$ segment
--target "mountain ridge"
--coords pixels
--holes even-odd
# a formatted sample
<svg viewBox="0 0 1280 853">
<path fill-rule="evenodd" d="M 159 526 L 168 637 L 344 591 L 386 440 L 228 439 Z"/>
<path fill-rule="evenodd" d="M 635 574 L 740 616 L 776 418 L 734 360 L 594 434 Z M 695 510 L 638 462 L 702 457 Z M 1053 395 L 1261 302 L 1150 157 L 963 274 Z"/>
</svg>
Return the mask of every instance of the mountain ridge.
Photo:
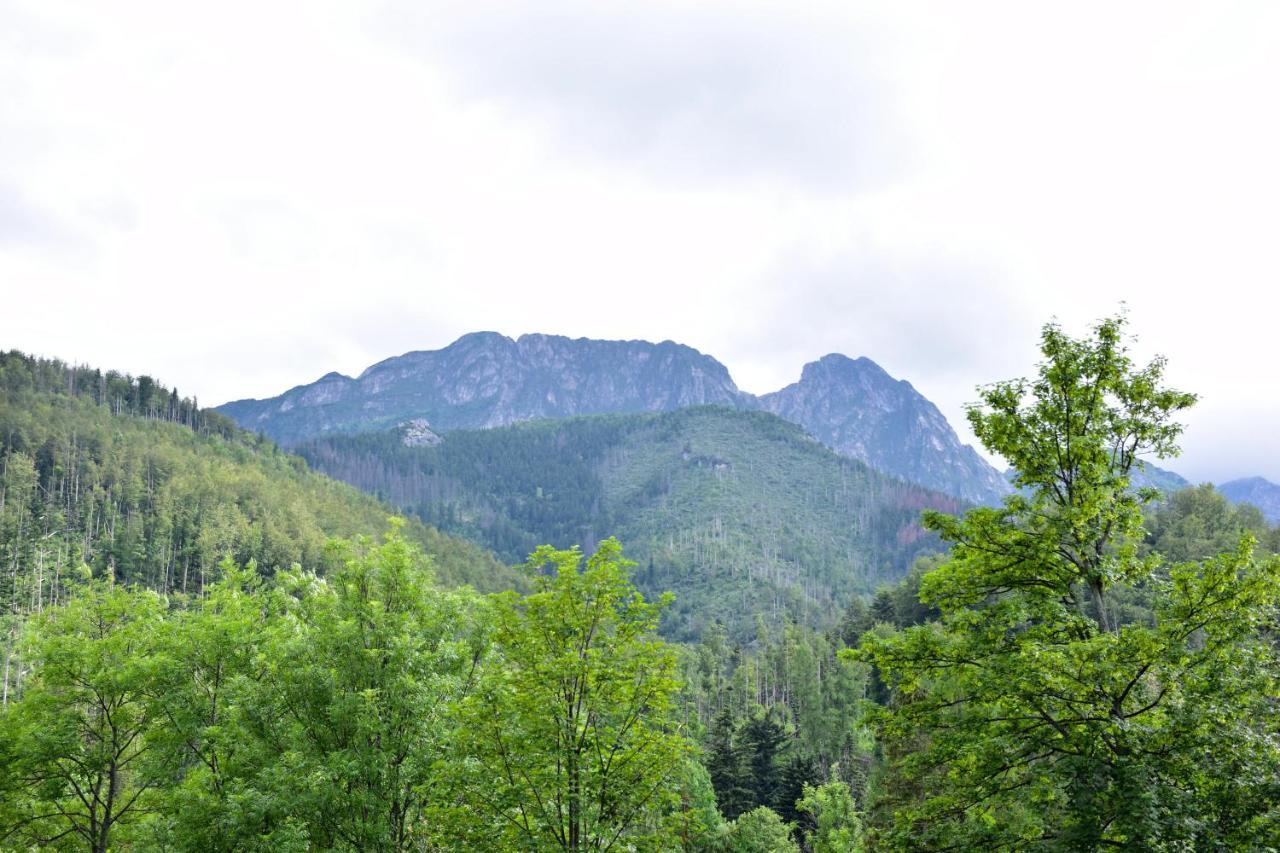
<svg viewBox="0 0 1280 853">
<path fill-rule="evenodd" d="M 725 364 L 696 349 L 674 341 L 606 340 L 531 333 L 514 338 L 490 331 L 468 333 L 442 349 L 412 351 L 375 362 L 354 378 L 333 372 L 275 397 L 232 401 L 217 408 L 245 428 L 261 431 L 287 446 L 327 435 L 386 429 L 411 419 L 424 419 L 436 430 L 491 428 L 521 421 L 593 414 L 656 412 L 709 404 L 768 411 L 800 426 L 838 452 L 886 472 L 974 503 L 995 503 L 1009 490 L 1004 478 L 971 447 L 962 443 L 941 412 L 906 380 L 893 377 L 872 359 L 830 353 L 803 366 L 799 380 L 773 392 L 757 396 L 739 389 Z"/>
</svg>

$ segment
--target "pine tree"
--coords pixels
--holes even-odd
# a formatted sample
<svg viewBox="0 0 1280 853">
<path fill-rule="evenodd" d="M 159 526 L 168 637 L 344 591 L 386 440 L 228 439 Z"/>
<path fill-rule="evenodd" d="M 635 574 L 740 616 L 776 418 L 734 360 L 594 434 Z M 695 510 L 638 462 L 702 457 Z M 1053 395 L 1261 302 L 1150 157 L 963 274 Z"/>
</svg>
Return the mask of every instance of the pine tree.
<svg viewBox="0 0 1280 853">
<path fill-rule="evenodd" d="M 726 702 L 713 721 L 707 748 L 706 766 L 716 793 L 716 797 L 720 812 L 731 821 L 759 804 L 751 784 L 750 771 L 750 756 L 739 737 L 731 702 Z"/>
<path fill-rule="evenodd" d="M 778 719 L 774 710 L 770 709 L 751 718 L 743 727 L 740 735 L 744 752 L 747 756 L 749 772 L 749 787 L 755 804 L 768 806 L 778 811 L 778 795 L 780 791 L 780 754 L 789 741 L 788 734 Z"/>
<path fill-rule="evenodd" d="M 818 781 L 820 777 L 813 758 L 803 755 L 793 755 L 785 764 L 780 773 L 773 808 L 786 823 L 803 823 L 805 819 L 798 807 L 797 802 L 804 796 L 806 787 Z"/>
</svg>

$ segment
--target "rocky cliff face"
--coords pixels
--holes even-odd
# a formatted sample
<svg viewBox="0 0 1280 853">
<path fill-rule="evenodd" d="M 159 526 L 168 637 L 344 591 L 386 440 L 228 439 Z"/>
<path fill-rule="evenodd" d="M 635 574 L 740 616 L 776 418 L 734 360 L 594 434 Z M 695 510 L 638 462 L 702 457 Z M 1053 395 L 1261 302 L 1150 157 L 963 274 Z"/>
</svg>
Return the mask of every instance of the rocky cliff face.
<svg viewBox="0 0 1280 853">
<path fill-rule="evenodd" d="M 219 408 L 247 429 L 261 430 L 286 446 L 322 434 L 379 428 L 413 418 L 425 418 L 435 429 L 488 428 L 526 420 L 612 412 L 665 411 L 694 405 L 720 404 L 738 407 L 750 406 L 751 397 L 738 390 L 723 364 L 689 347 L 670 342 L 576 340 L 558 336 L 526 335 L 514 340 L 493 332 L 468 334 L 444 349 L 409 353 L 373 365 L 355 379 L 331 373 L 311 385 L 295 387 L 279 397 L 263 400 L 240 400 Z"/>
<path fill-rule="evenodd" d="M 742 409 L 766 409 L 796 424 L 838 452 L 910 481 L 974 502 L 993 503 L 1010 490 L 1002 476 L 958 437 L 937 408 L 906 382 L 894 379 L 869 359 L 830 355 L 805 367 L 799 382 L 758 398 L 739 390 L 724 365 L 699 351 L 673 342 L 608 341 L 529 334 L 514 340 L 493 332 L 468 334 L 442 350 L 413 352 L 374 364 L 355 379 L 334 373 L 268 400 L 239 400 L 219 408 L 247 429 L 262 431 L 286 446 L 327 434 L 376 430 L 423 418 L 436 430 L 495 427 L 527 420 L 604 413 L 657 412 L 710 404 Z"/>
<path fill-rule="evenodd" d="M 1011 490 L 1003 476 L 971 447 L 963 444 L 940 411 L 905 380 L 896 380 L 868 358 L 851 359 L 834 353 L 805 366 L 800 381 L 760 398 L 760 406 L 800 426 L 837 452 L 862 460 L 879 469 L 975 503 L 992 503 Z"/>
<path fill-rule="evenodd" d="M 1250 477 L 1227 482 L 1218 487 L 1219 491 L 1234 503 L 1248 503 L 1257 506 L 1271 523 L 1280 523 L 1280 486 L 1261 477 Z"/>
</svg>

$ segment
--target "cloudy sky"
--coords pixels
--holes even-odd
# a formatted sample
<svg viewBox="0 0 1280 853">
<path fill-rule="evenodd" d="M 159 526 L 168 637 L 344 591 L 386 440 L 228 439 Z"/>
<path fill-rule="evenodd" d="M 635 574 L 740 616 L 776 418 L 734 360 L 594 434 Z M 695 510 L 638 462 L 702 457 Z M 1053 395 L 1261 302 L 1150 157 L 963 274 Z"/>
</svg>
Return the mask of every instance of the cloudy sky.
<svg viewBox="0 0 1280 853">
<path fill-rule="evenodd" d="M 978 383 L 1031 372 L 1038 326 L 1054 316 L 1075 330 L 1127 303 L 1141 354 L 1166 353 L 1175 384 L 1203 395 L 1174 468 L 1194 479 L 1219 481 L 1258 472 L 1280 482 L 1280 384 L 1275 356 L 1280 274 L 1280 5 L 1274 2 L 842 3 L 362 2 L 0 2 L 0 346 L 152 375 L 207 403 L 274 394 L 334 369 L 349 373 L 404 350 L 439 348 L 469 330 L 682 341 L 719 357 L 744 389 L 762 393 L 796 379 L 803 363 L 831 351 L 871 357 L 933 398 L 962 432 L 960 409 Z"/>
</svg>

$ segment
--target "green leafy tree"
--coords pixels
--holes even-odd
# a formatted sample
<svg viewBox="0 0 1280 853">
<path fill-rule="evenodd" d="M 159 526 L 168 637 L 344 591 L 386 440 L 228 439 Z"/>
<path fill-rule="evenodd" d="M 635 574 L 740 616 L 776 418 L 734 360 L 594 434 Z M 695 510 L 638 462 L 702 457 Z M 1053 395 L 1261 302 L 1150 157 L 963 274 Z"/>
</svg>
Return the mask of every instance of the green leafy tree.
<svg viewBox="0 0 1280 853">
<path fill-rule="evenodd" d="M 1269 528 L 1257 507 L 1246 504 L 1234 506 L 1209 483 L 1174 492 L 1147 516 L 1145 546 L 1172 562 L 1206 559 L 1234 548 L 1244 532 L 1264 540 L 1268 536 Z"/>
<path fill-rule="evenodd" d="M 471 822 L 488 834 L 486 843 L 525 848 L 609 850 L 624 847 L 668 848 L 677 844 L 671 825 L 660 817 L 679 807 L 680 775 L 690 747 L 675 724 L 673 699 L 678 689 L 675 651 L 653 634 L 664 602 L 647 603 L 627 578 L 627 562 L 617 541 L 609 538 L 583 565 L 581 552 L 538 548 L 526 563 L 536 589 L 524 598 L 509 594 L 498 599 L 494 638 L 496 648 L 477 690 L 465 702 L 465 724 L 459 733 L 462 771 L 473 771 L 462 789 Z"/>
<path fill-rule="evenodd" d="M 458 700 L 470 687 L 472 674 L 485 646 L 483 624 L 470 593 L 441 590 L 431 586 L 429 560 L 402 535 L 398 519 L 382 544 L 374 546 L 365 539 L 335 543 L 333 559 L 342 566 L 327 582 L 299 572 L 282 579 L 287 598 L 285 614 L 274 621 L 264 649 L 270 668 L 261 681 L 250 723 L 257 736 L 280 751 L 267 789 L 284 798 L 288 812 L 305 819 L 312 844 L 362 850 L 404 850 L 425 844 L 425 821 Z"/>
<path fill-rule="evenodd" d="M 679 803 L 668 819 L 671 833 L 679 849 L 685 851 L 713 851 L 725 831 L 725 822 L 717 808 L 715 792 L 707 771 L 700 761 L 691 756 L 685 762 L 683 777 L 679 784 Z"/>
<path fill-rule="evenodd" d="M 797 802 L 797 807 L 809 820 L 811 827 L 805 834 L 806 848 L 814 853 L 860 853 L 864 849 L 862 822 L 849 785 L 838 779 L 834 771 L 831 778 L 827 783 L 815 787 L 806 785 L 802 796 Z"/>
<path fill-rule="evenodd" d="M 780 818 L 777 813 L 765 806 L 760 806 L 741 815 L 730 824 L 723 847 L 724 853 L 799 853 L 800 848 L 791 837 L 791 827 Z"/>
<path fill-rule="evenodd" d="M 152 747 L 152 730 L 156 722 L 149 698 L 153 681 L 151 657 L 165 605 L 157 595 L 96 581 L 67 604 L 48 611 L 32 624 L 31 647 L 26 657 L 34 669 L 20 696 L 0 713 L 0 847 L 67 846 L 71 839 L 96 853 L 110 850 L 147 812 L 156 788 L 169 777 Z"/>
<path fill-rule="evenodd" d="M 183 769 L 163 790 L 147 834 L 158 846 L 192 850 L 295 849 L 302 845 L 301 823 L 281 814 L 287 807 L 264 780 L 281 752 L 258 736 L 246 720 L 254 714 L 271 662 L 263 641 L 272 634 L 267 597 L 253 562 L 242 569 L 226 558 L 219 568 L 220 580 L 209 587 L 206 596 L 171 614 L 162 629 L 155 653 L 155 674 L 151 703 L 158 723 L 154 728 L 154 748 L 168 752 L 172 765 Z"/>
<path fill-rule="evenodd" d="M 960 518 L 929 513 L 926 523 L 954 544 L 950 561 L 924 577 L 919 597 L 942 612 L 941 622 L 863 638 L 864 650 L 893 689 L 893 704 L 876 718 L 891 766 L 877 814 L 891 816 L 878 830 L 885 847 L 935 849 L 986 846 L 1002 849 L 1178 849 L 1214 844 L 1236 849 L 1276 837 L 1275 658 L 1261 631 L 1272 623 L 1280 589 L 1280 566 L 1254 557 L 1248 537 L 1231 551 L 1204 562 L 1169 565 L 1140 554 L 1143 503 L 1155 495 L 1131 489 L 1129 478 L 1144 456 L 1173 455 L 1181 427 L 1174 419 L 1195 397 L 1163 387 L 1163 359 L 1136 368 L 1127 354 L 1121 318 L 1099 323 L 1090 338 L 1072 339 L 1053 323 L 1044 328 L 1038 378 L 997 383 L 985 389 L 968 417 L 981 442 L 1016 467 L 1019 491 L 1000 508 L 976 508 Z M 1115 619 L 1112 596 L 1143 589 L 1152 603 L 1146 618 Z"/>
</svg>

